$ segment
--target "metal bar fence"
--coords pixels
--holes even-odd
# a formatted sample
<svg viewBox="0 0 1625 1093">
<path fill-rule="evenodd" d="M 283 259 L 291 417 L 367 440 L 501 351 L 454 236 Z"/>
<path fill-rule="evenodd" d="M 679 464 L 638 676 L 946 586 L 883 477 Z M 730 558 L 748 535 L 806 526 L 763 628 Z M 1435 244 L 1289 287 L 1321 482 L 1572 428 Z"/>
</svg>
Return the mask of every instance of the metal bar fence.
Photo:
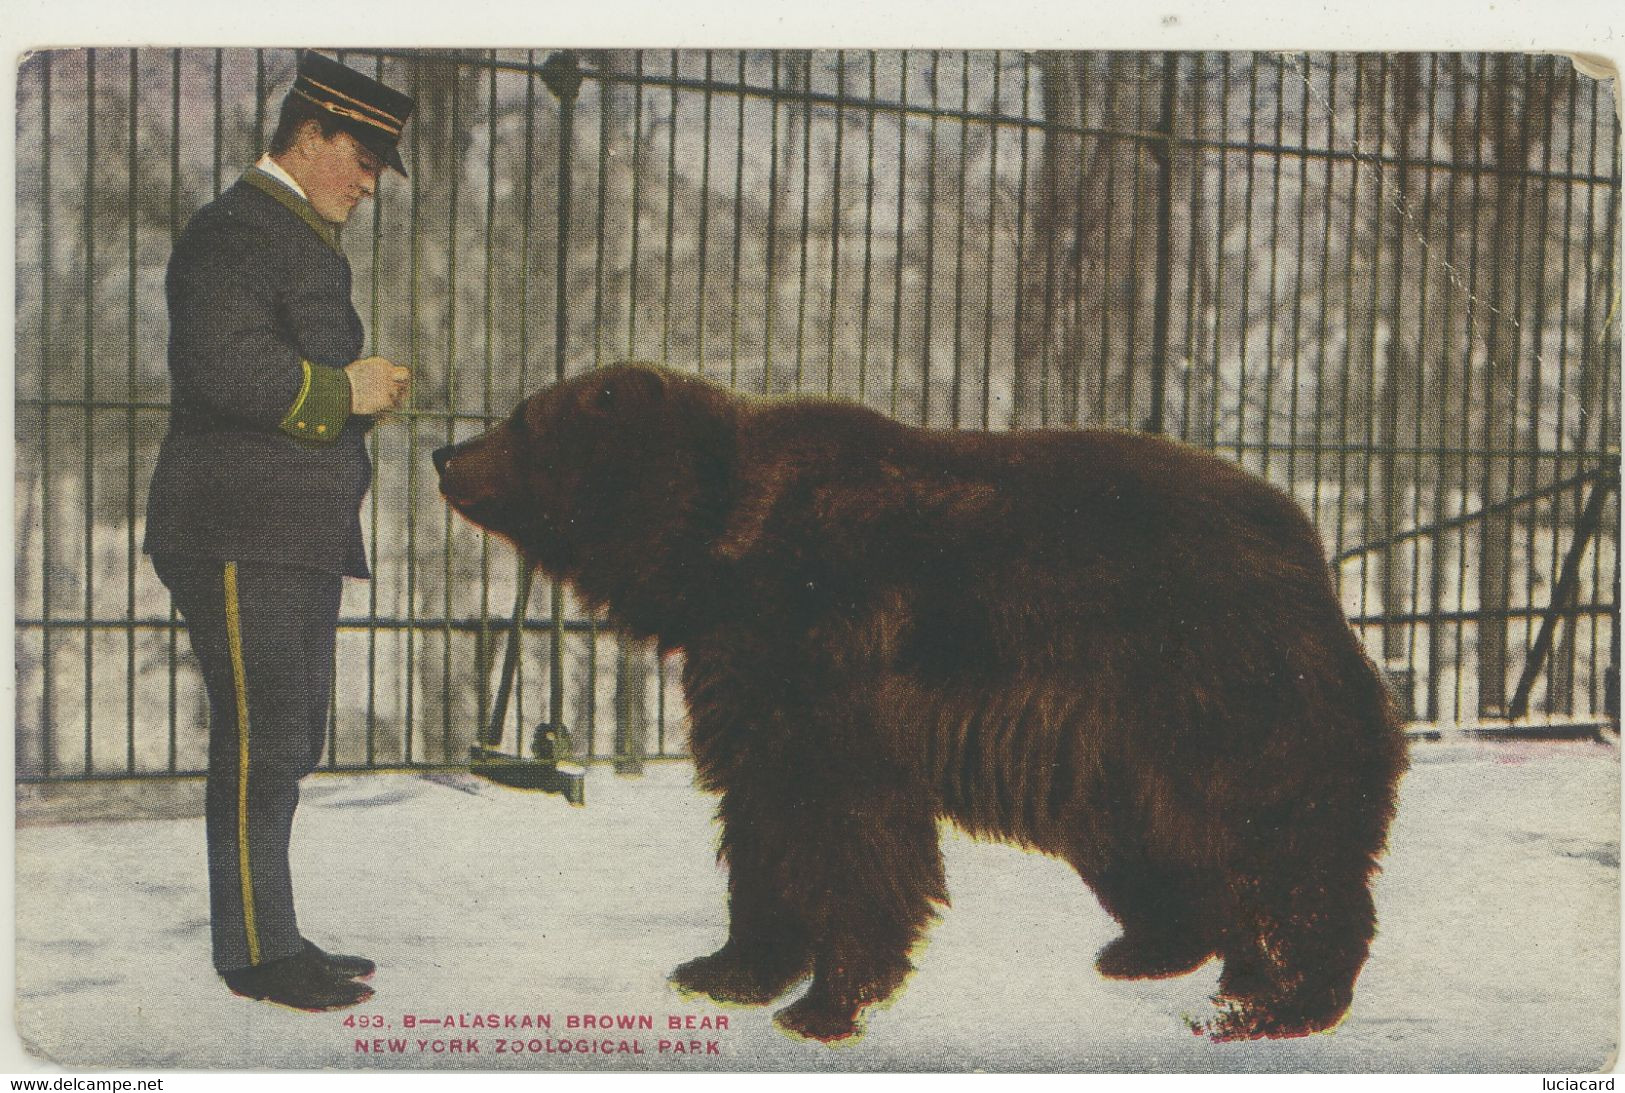
<svg viewBox="0 0 1625 1093">
<path fill-rule="evenodd" d="M 409 363 L 417 378 L 412 406 L 372 436 L 375 482 L 366 511 L 375 580 L 345 589 L 329 769 L 456 766 L 485 719 L 520 570 L 438 501 L 427 451 L 478 433 L 539 382 L 625 358 L 651 359 L 756 393 L 836 395 L 933 428 L 1106 427 L 1164 430 L 1260 472 L 1305 505 L 1332 553 L 1345 608 L 1376 659 L 1415 685 L 1401 696 L 1411 717 L 1460 722 L 1506 713 L 1512 684 L 1534 712 L 1598 716 L 1617 700 L 1619 525 L 1617 478 L 1619 124 L 1609 95 L 1558 57 L 809 51 L 406 52 L 353 49 L 341 59 L 415 93 L 421 106 L 406 139 L 411 182 L 385 181 L 372 213 L 345 233 L 371 351 Z M 17 97 L 17 771 L 21 781 L 194 774 L 203 768 L 205 701 L 165 593 L 139 555 L 145 483 L 167 415 L 163 268 L 178 228 L 262 151 L 270 111 L 293 77 L 291 50 L 136 49 L 41 52 L 22 66 Z M 608 634 L 556 587 L 536 596 L 523 621 L 511 740 L 538 721 L 568 731 L 577 753 L 627 768 L 683 753 L 681 697 L 670 665 Z"/>
</svg>

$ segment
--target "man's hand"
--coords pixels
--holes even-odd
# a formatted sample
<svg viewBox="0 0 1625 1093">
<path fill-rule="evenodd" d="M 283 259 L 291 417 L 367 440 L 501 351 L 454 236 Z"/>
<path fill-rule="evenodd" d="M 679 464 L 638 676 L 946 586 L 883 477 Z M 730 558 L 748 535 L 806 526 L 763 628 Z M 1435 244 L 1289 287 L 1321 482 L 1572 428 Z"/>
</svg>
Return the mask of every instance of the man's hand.
<svg viewBox="0 0 1625 1093">
<path fill-rule="evenodd" d="M 410 371 L 382 357 L 370 357 L 353 362 L 345 368 L 351 389 L 351 412 L 360 415 L 374 415 L 397 409 L 404 404 L 410 389 L 411 379 Z"/>
</svg>

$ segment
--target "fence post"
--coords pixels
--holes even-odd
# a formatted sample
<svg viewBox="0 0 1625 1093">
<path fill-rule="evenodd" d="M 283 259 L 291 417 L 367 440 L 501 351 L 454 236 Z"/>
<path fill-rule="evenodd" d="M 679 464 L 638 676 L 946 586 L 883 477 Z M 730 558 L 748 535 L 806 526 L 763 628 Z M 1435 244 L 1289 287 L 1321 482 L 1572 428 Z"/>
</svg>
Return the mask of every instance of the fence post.
<svg viewBox="0 0 1625 1093">
<path fill-rule="evenodd" d="M 571 217 L 572 171 L 574 107 L 582 78 L 576 55 L 570 51 L 562 51 L 550 57 L 540 70 L 540 75 L 559 103 L 559 134 L 557 209 L 557 236 L 555 286 L 555 380 L 565 379 L 568 336 L 568 302 L 567 279 Z M 564 719 L 564 688 L 565 624 L 562 585 L 554 580 L 550 589 L 552 641 L 550 655 L 549 692 L 549 729 L 554 733 L 561 753 L 568 749 L 568 737 Z"/>
</svg>

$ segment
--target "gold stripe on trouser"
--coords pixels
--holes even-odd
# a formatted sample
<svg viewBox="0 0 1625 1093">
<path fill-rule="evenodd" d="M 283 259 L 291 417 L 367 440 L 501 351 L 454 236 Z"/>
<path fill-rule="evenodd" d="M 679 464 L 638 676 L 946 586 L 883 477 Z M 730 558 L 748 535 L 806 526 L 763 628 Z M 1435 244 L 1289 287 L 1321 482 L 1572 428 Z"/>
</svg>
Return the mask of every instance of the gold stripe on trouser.
<svg viewBox="0 0 1625 1093">
<path fill-rule="evenodd" d="M 236 562 L 228 562 L 224 569 L 225 611 L 236 698 L 239 745 L 238 786 L 238 850 L 245 930 L 250 963 L 256 965 L 260 963 L 260 951 L 255 918 L 253 884 L 249 856 L 248 818 L 249 736 L 249 707 L 241 635 Z"/>
</svg>

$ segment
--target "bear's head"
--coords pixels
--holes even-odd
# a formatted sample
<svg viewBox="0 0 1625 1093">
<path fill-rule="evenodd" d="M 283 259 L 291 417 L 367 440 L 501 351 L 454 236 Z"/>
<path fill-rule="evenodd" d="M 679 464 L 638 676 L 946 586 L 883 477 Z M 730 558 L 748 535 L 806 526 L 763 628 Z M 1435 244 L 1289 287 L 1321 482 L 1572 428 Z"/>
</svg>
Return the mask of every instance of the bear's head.
<svg viewBox="0 0 1625 1093">
<path fill-rule="evenodd" d="M 437 450 L 433 456 L 446 502 L 471 522 L 510 541 L 551 576 L 569 580 L 590 604 L 607 608 L 633 629 L 657 634 L 669 625 L 673 591 L 701 579 L 730 505 L 739 406 L 728 392 L 688 376 L 643 364 L 608 366 L 558 384 L 523 401 L 505 421 L 470 441 Z"/>
</svg>

